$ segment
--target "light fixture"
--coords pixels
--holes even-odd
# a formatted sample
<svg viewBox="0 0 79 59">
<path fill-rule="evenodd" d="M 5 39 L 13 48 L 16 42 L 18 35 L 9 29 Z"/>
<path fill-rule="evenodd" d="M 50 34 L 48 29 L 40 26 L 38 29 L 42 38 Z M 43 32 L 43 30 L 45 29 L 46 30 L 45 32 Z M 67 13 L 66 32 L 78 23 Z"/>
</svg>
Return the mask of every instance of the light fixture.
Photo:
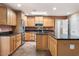
<svg viewBox="0 0 79 59">
<path fill-rule="evenodd" d="M 34 11 L 30 13 L 33 15 L 47 15 L 47 12 L 38 11 Z"/>
<path fill-rule="evenodd" d="M 21 4 L 17 4 L 17 7 L 21 7 L 22 5 Z"/>
<path fill-rule="evenodd" d="M 56 10 L 58 8 L 54 7 L 53 6 L 53 10 Z"/>
<path fill-rule="evenodd" d="M 71 12 L 67 12 L 67 15 L 71 14 L 69 13 Z"/>
</svg>

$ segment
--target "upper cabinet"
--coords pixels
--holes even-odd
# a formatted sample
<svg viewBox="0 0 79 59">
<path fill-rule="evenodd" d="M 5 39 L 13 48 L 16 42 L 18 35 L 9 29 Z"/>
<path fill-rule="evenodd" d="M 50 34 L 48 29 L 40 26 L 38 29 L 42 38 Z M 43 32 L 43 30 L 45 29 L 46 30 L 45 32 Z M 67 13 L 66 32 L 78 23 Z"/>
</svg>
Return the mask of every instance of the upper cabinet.
<svg viewBox="0 0 79 59">
<path fill-rule="evenodd" d="M 31 27 L 34 26 L 35 26 L 35 17 L 31 16 L 28 16 L 27 19 L 28 19 L 27 22 L 27 26 Z"/>
<path fill-rule="evenodd" d="M 35 23 L 43 23 L 43 17 L 41 16 L 36 16 L 35 19 Z"/>
<path fill-rule="evenodd" d="M 55 21 L 53 17 L 46 17 L 42 18 L 44 19 L 44 26 L 47 27 L 54 27 L 54 23 Z"/>
<path fill-rule="evenodd" d="M 15 27 L 16 23 L 16 16 L 15 12 L 10 9 L 7 9 L 7 24 L 10 25 L 14 25 Z"/>
<path fill-rule="evenodd" d="M 3 6 L 0 6 L 0 25 L 10 25 L 15 26 L 16 24 L 16 13 L 12 10 Z"/>
</svg>

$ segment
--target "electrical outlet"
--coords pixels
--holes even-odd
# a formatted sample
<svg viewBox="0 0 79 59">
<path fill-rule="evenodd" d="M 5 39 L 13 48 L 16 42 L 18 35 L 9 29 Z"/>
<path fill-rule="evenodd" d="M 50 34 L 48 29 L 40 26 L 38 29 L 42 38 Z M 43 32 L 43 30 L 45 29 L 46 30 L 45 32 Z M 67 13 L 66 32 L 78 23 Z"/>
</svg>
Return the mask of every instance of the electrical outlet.
<svg viewBox="0 0 79 59">
<path fill-rule="evenodd" d="M 70 44 L 69 47 L 71 49 L 75 49 L 75 44 Z"/>
</svg>

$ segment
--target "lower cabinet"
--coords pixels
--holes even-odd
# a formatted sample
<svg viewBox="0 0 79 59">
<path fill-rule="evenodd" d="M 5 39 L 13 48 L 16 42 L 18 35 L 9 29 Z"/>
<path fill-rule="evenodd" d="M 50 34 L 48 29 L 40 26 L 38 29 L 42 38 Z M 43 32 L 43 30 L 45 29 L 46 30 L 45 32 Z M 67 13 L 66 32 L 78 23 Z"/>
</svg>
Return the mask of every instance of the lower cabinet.
<svg viewBox="0 0 79 59">
<path fill-rule="evenodd" d="M 50 36 L 48 36 L 48 48 L 51 54 L 54 56 L 54 55 L 57 56 L 57 40 L 54 38 Z"/>
<path fill-rule="evenodd" d="M 17 34 L 19 35 L 16 35 L 16 48 L 18 48 L 21 44 L 21 34 Z"/>
<path fill-rule="evenodd" d="M 0 47 L 1 53 L 0 51 L 1 56 L 6 56 L 10 54 L 10 37 L 8 36 L 1 36 L 0 39 L 1 44 L 0 42 L 1 49 Z"/>
<path fill-rule="evenodd" d="M 34 32 L 26 32 L 25 35 L 25 40 L 28 41 L 35 41 L 36 36 Z"/>
<path fill-rule="evenodd" d="M 21 34 L 16 34 L 18 35 L 6 36 L 1 36 L 0 39 L 0 55 L 3 56 L 7 56 L 13 53 L 21 44 Z"/>
<path fill-rule="evenodd" d="M 10 54 L 16 50 L 16 36 L 14 35 L 15 36 L 11 36 L 10 39 Z"/>
<path fill-rule="evenodd" d="M 48 50 L 48 35 L 44 35 L 36 34 L 36 49 L 39 50 Z"/>
</svg>

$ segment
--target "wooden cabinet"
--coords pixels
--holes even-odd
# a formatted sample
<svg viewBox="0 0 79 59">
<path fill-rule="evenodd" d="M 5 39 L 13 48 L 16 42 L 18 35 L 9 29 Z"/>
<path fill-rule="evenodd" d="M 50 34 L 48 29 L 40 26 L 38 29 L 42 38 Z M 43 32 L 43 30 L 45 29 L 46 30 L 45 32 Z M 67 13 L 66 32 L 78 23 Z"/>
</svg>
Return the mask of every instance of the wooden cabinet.
<svg viewBox="0 0 79 59">
<path fill-rule="evenodd" d="M 31 36 L 30 32 L 26 32 L 25 35 L 25 40 L 30 40 Z"/>
<path fill-rule="evenodd" d="M 0 6 L 0 22 L 1 26 L 2 24 L 6 25 L 7 19 L 6 21 L 7 18 L 6 14 L 7 16 L 7 8 L 6 8 L 2 6 Z"/>
<path fill-rule="evenodd" d="M 44 35 L 36 34 L 36 49 L 39 50 L 48 50 L 48 35 Z"/>
<path fill-rule="evenodd" d="M 0 38 L 1 44 L 0 42 L 1 47 L 0 50 L 1 48 L 1 53 L 0 53 L 2 56 L 6 56 L 10 54 L 10 37 L 6 36 L 1 36 Z"/>
<path fill-rule="evenodd" d="M 14 25 L 15 27 L 16 23 L 16 16 L 15 12 L 8 8 L 7 9 L 7 24 L 10 25 Z"/>
<path fill-rule="evenodd" d="M 10 37 L 10 54 L 14 52 L 21 44 L 21 34 L 16 34 L 18 35 L 14 35 Z"/>
<path fill-rule="evenodd" d="M 14 35 L 10 37 L 10 54 L 16 50 L 16 36 Z"/>
<path fill-rule="evenodd" d="M 36 16 L 35 19 L 35 23 L 43 23 L 43 17 L 41 16 Z"/>
<path fill-rule="evenodd" d="M 31 16 L 28 16 L 27 19 L 27 26 L 30 27 L 34 27 L 35 25 L 35 17 Z"/>
<path fill-rule="evenodd" d="M 16 15 L 14 11 L 8 8 L 1 6 L 0 7 L 0 25 L 10 25 L 15 26 L 16 24 Z"/>
<path fill-rule="evenodd" d="M 16 48 L 18 48 L 21 44 L 21 34 L 17 34 L 16 37 Z"/>
<path fill-rule="evenodd" d="M 36 36 L 34 32 L 26 32 L 25 35 L 25 40 L 28 41 L 35 41 L 35 38 Z"/>
<path fill-rule="evenodd" d="M 6 36 L 1 36 L 0 39 L 0 55 L 3 56 L 7 56 L 13 53 L 21 44 L 21 34 L 16 34 L 18 35 Z"/>
<path fill-rule="evenodd" d="M 50 36 L 48 38 L 48 47 L 51 53 L 51 54 L 56 56 L 57 54 L 57 40 L 54 38 Z"/>
<path fill-rule="evenodd" d="M 32 17 L 34 16 L 28 16 L 27 19 L 27 26 L 32 27 L 33 26 L 34 28 L 36 22 L 37 23 L 42 23 L 44 27 L 54 27 L 55 25 L 54 26 L 55 21 L 54 17 L 48 16 L 38 16 Z"/>
<path fill-rule="evenodd" d="M 32 41 L 36 41 L 36 36 L 35 32 L 31 32 L 31 39 Z"/>
<path fill-rule="evenodd" d="M 36 48 L 37 50 L 41 50 L 42 48 L 42 35 L 37 35 L 36 33 Z"/>
<path fill-rule="evenodd" d="M 55 22 L 54 18 L 50 17 L 45 17 L 43 18 L 44 20 L 44 26 L 47 27 L 54 27 L 54 22 Z"/>
</svg>

